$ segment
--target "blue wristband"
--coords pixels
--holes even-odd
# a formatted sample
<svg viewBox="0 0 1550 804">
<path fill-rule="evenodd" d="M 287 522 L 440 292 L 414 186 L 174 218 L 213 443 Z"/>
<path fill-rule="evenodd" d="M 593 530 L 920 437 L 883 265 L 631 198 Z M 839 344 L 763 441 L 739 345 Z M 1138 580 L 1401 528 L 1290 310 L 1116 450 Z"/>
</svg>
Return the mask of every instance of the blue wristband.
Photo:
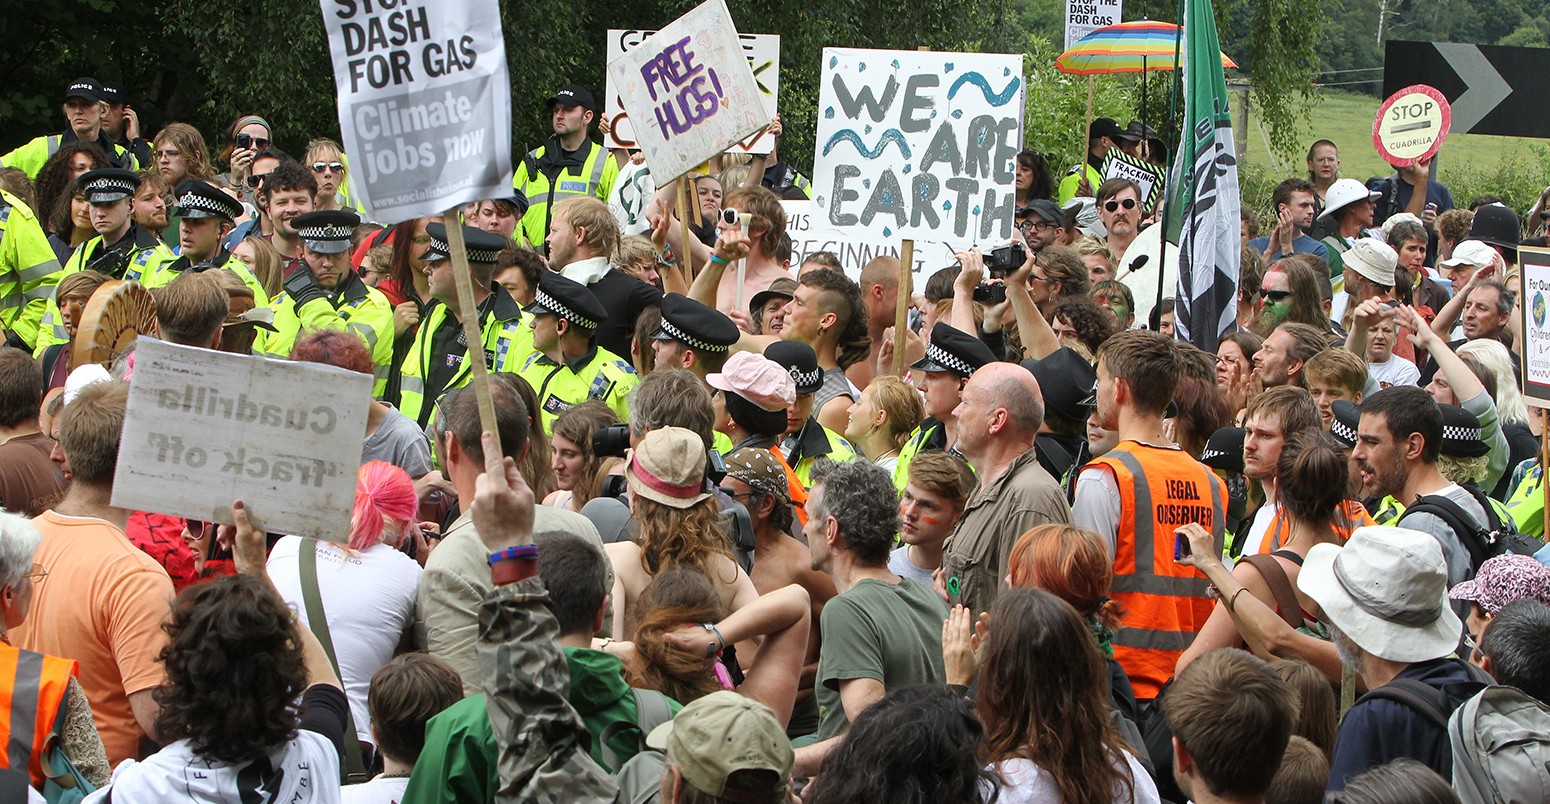
<svg viewBox="0 0 1550 804">
<path fill-rule="evenodd" d="M 716 264 L 724 266 L 729 265 L 729 261 L 712 254 L 709 258 L 709 261 Z"/>
<path fill-rule="evenodd" d="M 521 545 L 504 549 L 490 554 L 487 562 L 492 566 L 500 562 L 510 560 L 536 560 L 538 556 L 538 548 L 534 545 Z"/>
</svg>

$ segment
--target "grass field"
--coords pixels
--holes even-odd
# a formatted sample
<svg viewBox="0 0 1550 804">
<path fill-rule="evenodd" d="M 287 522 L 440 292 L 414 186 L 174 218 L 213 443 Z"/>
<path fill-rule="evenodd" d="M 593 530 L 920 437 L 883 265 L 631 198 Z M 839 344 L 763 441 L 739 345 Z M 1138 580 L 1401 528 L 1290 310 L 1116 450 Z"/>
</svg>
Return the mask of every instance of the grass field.
<svg viewBox="0 0 1550 804">
<path fill-rule="evenodd" d="M 1388 175 L 1394 171 L 1378 155 L 1372 144 L 1372 124 L 1382 101 L 1374 97 L 1333 90 L 1324 90 L 1304 129 L 1307 144 L 1321 138 L 1334 141 L 1340 150 L 1341 176 L 1364 180 L 1372 176 Z M 1449 183 L 1449 174 L 1465 165 L 1476 170 L 1490 169 L 1507 160 L 1531 161 L 1535 157 L 1529 146 L 1546 140 L 1478 135 L 1453 134 L 1445 142 L 1438 165 L 1443 183 Z M 1305 172 L 1304 152 L 1295 155 L 1291 161 L 1281 160 L 1279 170 L 1267 147 L 1267 141 L 1257 123 L 1252 105 L 1250 111 L 1246 163 L 1261 166 L 1284 175 L 1299 175 Z M 1232 92 L 1233 116 L 1236 125 L 1241 93 Z"/>
</svg>

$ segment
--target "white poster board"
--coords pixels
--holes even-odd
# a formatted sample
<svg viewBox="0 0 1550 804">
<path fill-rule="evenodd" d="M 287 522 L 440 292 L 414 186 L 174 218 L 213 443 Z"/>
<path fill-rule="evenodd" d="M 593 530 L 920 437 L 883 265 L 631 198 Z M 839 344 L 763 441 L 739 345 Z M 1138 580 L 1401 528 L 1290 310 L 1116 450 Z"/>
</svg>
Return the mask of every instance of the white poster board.
<svg viewBox="0 0 1550 804">
<path fill-rule="evenodd" d="M 111 502 L 113 506 L 231 524 L 230 504 L 243 499 L 256 527 L 270 532 L 343 542 L 347 541 L 373 380 L 371 376 L 320 364 L 273 360 L 177 345 L 142 336 L 137 347 Z"/>
<path fill-rule="evenodd" d="M 486 198 L 512 195 L 510 88 L 498 0 L 447 0 L 434 6 L 349 0 L 320 0 L 333 63 L 342 142 L 351 159 L 350 184 L 373 220 L 389 224 L 421 216 L 438 215 L 457 205 Z"/>
<path fill-rule="evenodd" d="M 635 47 L 608 62 L 609 96 L 616 95 L 633 123 L 632 131 L 659 185 L 682 175 L 761 129 L 770 121 L 725 0 L 707 0 Z"/>
<path fill-rule="evenodd" d="M 829 226 L 810 201 L 782 201 L 787 220 L 787 232 L 792 241 L 792 267 L 793 273 L 809 255 L 826 250 L 838 256 L 846 274 L 859 283 L 861 268 L 878 256 L 899 257 L 900 240 L 875 236 L 865 232 L 845 231 Z M 954 263 L 954 253 L 941 243 L 923 241 L 915 245 L 912 270 L 917 290 L 923 289 L 925 280 L 933 273 Z"/>
<path fill-rule="evenodd" d="M 1069 50 L 1076 42 L 1098 28 L 1121 23 L 1122 0 L 1065 0 L 1065 49 Z"/>
<path fill-rule="evenodd" d="M 863 232 L 884 238 L 942 242 L 955 249 L 1006 244 L 1011 239 L 1014 220 L 1015 157 L 1021 147 L 1024 82 L 1021 55 L 979 54 L 825 48 L 823 57 L 812 198 L 827 225 L 857 235 Z"/>
<path fill-rule="evenodd" d="M 1525 401 L 1539 407 L 1550 408 L 1550 322 L 1547 310 L 1550 306 L 1550 249 L 1520 247 L 1519 252 L 1522 290 L 1518 308 L 1523 317 L 1522 328 L 1524 343 L 1521 348 L 1523 393 Z"/>
<path fill-rule="evenodd" d="M 778 111 L 780 55 L 780 39 L 778 35 L 745 33 L 738 36 L 764 106 L 766 124 Z M 605 145 L 610 148 L 634 149 L 638 147 L 634 121 L 624 109 L 610 78 L 603 110 L 610 123 Z M 635 29 L 610 29 L 606 43 L 607 59 L 611 62 L 628 51 L 639 47 L 657 31 Z M 762 129 L 732 146 L 729 150 L 753 154 L 768 154 L 775 141 Z"/>
</svg>

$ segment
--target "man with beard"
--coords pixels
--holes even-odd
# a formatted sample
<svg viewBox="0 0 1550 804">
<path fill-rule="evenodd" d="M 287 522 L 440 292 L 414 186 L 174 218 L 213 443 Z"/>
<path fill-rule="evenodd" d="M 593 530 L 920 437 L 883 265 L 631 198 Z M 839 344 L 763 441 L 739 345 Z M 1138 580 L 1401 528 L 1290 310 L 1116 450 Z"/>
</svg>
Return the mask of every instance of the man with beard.
<svg viewBox="0 0 1550 804">
<path fill-rule="evenodd" d="M 1475 526 L 1485 529 L 1488 517 L 1482 503 L 1468 490 L 1443 476 L 1437 466 L 1443 434 L 1443 415 L 1431 396 L 1423 389 L 1410 386 L 1396 386 L 1377 392 L 1362 402 L 1356 445 L 1350 454 L 1353 465 L 1359 472 L 1364 497 L 1381 498 L 1389 495 L 1400 501 L 1414 501 L 1425 495 L 1439 495 L 1456 504 Z M 1403 527 L 1431 534 L 1442 548 L 1449 587 L 1465 580 L 1471 572 L 1471 556 L 1451 527 L 1443 519 L 1424 511 L 1400 517 Z"/>
<path fill-rule="evenodd" d="M 1096 408 L 1099 426 L 1118 433 L 1120 442 L 1105 455 L 1090 462 L 1079 474 L 1071 522 L 1104 538 L 1114 557 L 1112 597 L 1124 607 L 1123 623 L 1113 642 L 1115 658 L 1130 677 L 1143 717 L 1148 715 L 1165 682 L 1172 676 L 1176 662 L 1209 617 L 1215 602 L 1208 594 L 1209 583 L 1197 570 L 1174 561 L 1175 528 L 1193 522 L 1211 530 L 1215 550 L 1222 550 L 1226 518 L 1226 488 L 1210 469 L 1176 446 L 1163 430 L 1163 417 L 1182 372 L 1179 354 L 1167 337 L 1140 329 L 1112 335 L 1098 350 Z"/>
<path fill-rule="evenodd" d="M 294 226 L 299 235 L 305 269 L 292 274 L 285 282 L 285 291 L 273 301 L 275 331 L 264 334 L 254 352 L 281 359 L 287 358 L 301 331 L 328 330 L 346 330 L 361 338 L 372 354 L 376 381 L 375 394 L 380 395 L 385 389 L 387 375 L 391 366 L 394 340 L 392 305 L 383 293 L 365 284 L 349 263 L 351 238 L 360 221 L 356 213 L 346 210 L 324 210 L 297 216 L 286 223 Z"/>
<path fill-rule="evenodd" d="M 1289 385 L 1305 387 L 1305 380 L 1302 369 L 1305 363 L 1319 352 L 1328 347 L 1328 342 L 1322 333 L 1306 324 L 1286 323 L 1277 327 L 1265 340 L 1261 349 L 1252 357 L 1255 375 L 1265 388 Z"/>
<path fill-rule="evenodd" d="M 150 171 L 138 174 L 141 180 L 134 198 L 133 216 L 137 225 L 161 239 L 170 222 L 165 197 L 171 190 L 158 172 Z"/>
<path fill-rule="evenodd" d="M 529 205 L 522 219 L 521 227 L 527 242 L 547 252 L 547 240 L 555 204 L 568 198 L 590 196 L 603 200 L 608 199 L 618 174 L 618 166 L 603 146 L 588 139 L 588 131 L 596 112 L 596 105 L 589 91 L 578 85 L 570 84 L 561 88 L 548 101 L 554 135 L 541 146 L 525 155 L 515 173 L 513 185 Z"/>
</svg>

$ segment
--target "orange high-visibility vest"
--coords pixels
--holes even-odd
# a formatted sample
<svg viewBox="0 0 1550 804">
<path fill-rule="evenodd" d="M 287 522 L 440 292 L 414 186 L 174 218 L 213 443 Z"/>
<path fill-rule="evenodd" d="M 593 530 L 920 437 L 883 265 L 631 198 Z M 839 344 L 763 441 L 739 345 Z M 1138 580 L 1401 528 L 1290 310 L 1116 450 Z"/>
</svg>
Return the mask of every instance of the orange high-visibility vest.
<svg viewBox="0 0 1550 804">
<path fill-rule="evenodd" d="M 1193 521 L 1213 533 L 1215 549 L 1220 553 L 1224 538 L 1226 500 L 1225 487 L 1212 471 L 1180 449 L 1152 447 L 1133 441 L 1125 441 L 1090 465 L 1102 466 L 1114 474 L 1121 498 L 1121 515 L 1117 534 L 1111 595 L 1124 609 L 1122 624 L 1113 641 L 1114 656 L 1130 678 L 1137 700 L 1154 699 L 1173 672 L 1177 659 L 1187 649 L 1211 613 L 1215 601 L 1208 596 L 1209 583 L 1202 573 L 1175 560 L 1175 529 Z"/>
<path fill-rule="evenodd" d="M 807 523 L 807 516 L 805 508 L 808 497 L 808 491 L 794 470 L 784 457 L 778 446 L 772 446 L 768 449 L 780 464 L 787 478 L 790 497 L 801 527 L 805 527 Z"/>
<path fill-rule="evenodd" d="M 26 767 L 34 786 L 41 786 L 44 780 L 40 762 L 60 711 L 64 707 L 70 678 L 77 673 L 76 661 L 36 653 L 0 643 L 0 745 L 5 747 L 0 754 L 0 768 L 8 770 Z"/>
<path fill-rule="evenodd" d="M 1345 543 L 1356 528 L 1371 525 L 1377 525 L 1376 521 L 1357 500 L 1344 500 L 1337 509 L 1333 528 L 1341 544 Z M 1291 524 L 1284 509 L 1278 509 L 1274 514 L 1261 541 L 1258 553 L 1268 554 L 1280 549 L 1281 546 L 1291 539 Z"/>
</svg>

